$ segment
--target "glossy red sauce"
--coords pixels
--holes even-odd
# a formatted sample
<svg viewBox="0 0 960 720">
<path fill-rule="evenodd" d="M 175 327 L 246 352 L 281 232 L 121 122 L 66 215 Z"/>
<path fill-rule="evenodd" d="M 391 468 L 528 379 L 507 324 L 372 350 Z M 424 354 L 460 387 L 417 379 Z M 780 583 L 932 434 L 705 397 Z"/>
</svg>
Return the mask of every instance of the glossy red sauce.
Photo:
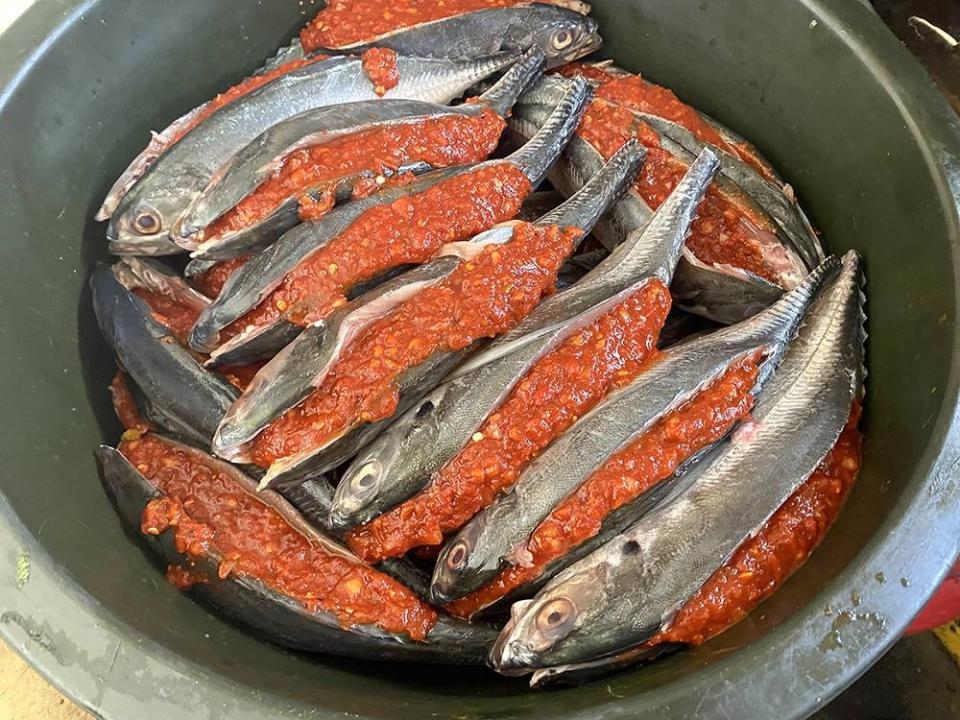
<svg viewBox="0 0 960 720">
<path fill-rule="evenodd" d="M 670 292 L 660 282 L 652 282 L 539 359 L 474 435 L 469 443 L 438 472 L 423 491 L 347 535 L 347 543 L 360 557 L 374 562 L 402 554 L 414 547 L 441 544 L 445 535 L 458 529 L 515 482 L 522 470 L 552 442 L 613 389 L 631 381 L 655 352 L 658 336 L 670 308 Z"/>
<path fill-rule="evenodd" d="M 399 306 L 398 310 L 375 322 L 360 334 L 330 371 L 319 390 L 267 427 L 250 445 L 252 461 L 266 467 L 274 461 L 318 447 L 361 423 L 370 423 L 391 416 L 397 408 L 398 390 L 395 382 L 405 370 L 421 364 L 436 352 L 461 350 L 480 338 L 494 337 L 512 328 L 536 306 L 544 295 L 551 292 L 560 267 L 580 234 L 575 228 L 541 227 L 519 222 L 509 243 L 486 246 L 475 259 L 463 262 L 447 278 Z"/>
<path fill-rule="evenodd" d="M 400 167 L 415 161 L 421 161 L 438 168 L 475 163 L 486 159 L 496 148 L 506 123 L 494 111 L 487 109 L 477 116 L 451 115 L 429 119 L 414 123 L 394 123 L 296 150 L 285 158 L 281 166 L 253 192 L 236 206 L 219 217 L 204 233 L 207 239 L 238 231 L 256 224 L 267 217 L 287 200 L 311 190 L 333 189 L 341 179 L 364 173 L 383 179 L 395 174 Z M 301 219 L 305 221 L 318 219 L 332 206 L 333 196 L 327 193 L 327 204 L 321 204 L 319 211 L 311 202 L 309 214 L 305 212 L 301 201 Z"/>
<path fill-rule="evenodd" d="M 197 275 L 190 279 L 191 285 L 200 292 L 208 297 L 214 298 L 218 296 L 229 277 L 247 262 L 250 256 L 242 256 L 215 264 L 209 269 Z"/>
<path fill-rule="evenodd" d="M 399 82 L 400 76 L 397 64 L 397 52 L 387 48 L 371 48 L 363 53 L 361 57 L 363 69 L 373 85 L 375 94 L 382 97 L 387 91 L 395 87 Z"/>
<path fill-rule="evenodd" d="M 581 75 L 600 83 L 595 97 L 635 110 L 664 118 L 684 127 L 702 142 L 710 144 L 735 156 L 749 164 L 768 180 L 775 180 L 766 163 L 761 160 L 753 147 L 745 143 L 727 142 L 717 129 L 705 121 L 694 108 L 684 103 L 669 89 L 654 84 L 637 75 L 621 72 L 614 72 L 593 66 L 577 63 L 572 63 L 559 69 L 558 73 L 570 77 Z"/>
<path fill-rule="evenodd" d="M 186 344 L 186 340 L 199 315 L 198 309 L 186 305 L 164 295 L 139 287 L 132 290 L 133 294 L 145 301 L 150 308 L 155 320 L 166 327 L 177 339 L 182 344 Z"/>
<path fill-rule="evenodd" d="M 527 4 L 530 0 L 331 0 L 300 34 L 301 44 L 309 52 L 322 48 L 342 48 L 371 41 L 384 34 L 434 20 L 438 20 L 473 11 Z"/>
<path fill-rule="evenodd" d="M 280 317 L 301 325 L 325 318 L 334 309 L 346 301 L 346 292 L 353 286 L 398 266 L 425 262 L 445 243 L 464 240 L 516 215 L 531 188 L 527 177 L 508 161 L 484 166 L 440 182 L 425 191 L 400 198 L 389 204 L 374 207 L 365 212 L 342 233 L 296 266 L 261 304 L 224 330 L 222 338 L 230 338 L 250 326 L 264 325 Z"/>
<path fill-rule="evenodd" d="M 129 387 L 125 373 L 118 370 L 111 382 L 110 389 L 114 411 L 123 428 L 128 431 L 141 434 L 150 429 L 150 425 L 142 416 L 137 406 Z"/>
<path fill-rule="evenodd" d="M 725 565 L 715 572 L 703 587 L 681 607 L 669 627 L 649 641 L 650 646 L 666 643 L 700 644 L 735 624 L 781 586 L 809 557 L 825 536 L 836 519 L 860 469 L 862 450 L 862 437 L 857 427 L 861 407 L 855 403 L 850 418 L 837 443 L 815 472 L 767 522 L 754 537 L 744 542 Z"/>
<path fill-rule="evenodd" d="M 329 212 L 334 207 L 336 200 L 335 193 L 330 189 L 320 192 L 319 194 L 307 193 L 302 194 L 298 199 L 298 215 L 301 222 L 316 222 Z"/>
<path fill-rule="evenodd" d="M 767 220 L 749 208 L 732 200 L 712 185 L 701 202 L 686 245 L 699 260 L 711 264 L 727 264 L 748 270 L 775 283 L 782 284 L 781 273 L 766 259 L 762 250 L 764 242 L 777 242 L 774 229 Z M 689 167 L 661 147 L 656 133 L 627 109 L 603 100 L 594 100 L 590 105 L 577 133 L 608 159 L 629 139 L 636 137 L 649 150 L 635 187 L 638 192 L 652 209 L 659 208 L 686 172 Z"/>
<path fill-rule="evenodd" d="M 390 632 L 404 634 L 417 641 L 424 640 L 436 622 L 436 612 L 403 585 L 357 561 L 330 551 L 290 526 L 278 512 L 246 491 L 235 479 L 229 466 L 149 434 L 120 444 L 120 452 L 163 494 L 146 505 L 141 519 L 141 532 L 154 536 L 172 528 L 177 551 L 194 561 L 201 559 L 217 561 L 219 578 L 238 577 L 255 578 L 271 589 L 303 605 L 308 611 L 332 613 L 346 629 L 357 625 L 374 625 Z M 170 572 L 171 579 L 181 588 L 198 580 L 190 567 Z"/>
<path fill-rule="evenodd" d="M 199 314 L 197 310 L 165 296 L 137 287 L 133 292 L 146 301 L 153 312 L 153 317 L 172 332 L 179 343 L 185 347 L 199 363 L 205 362 L 207 356 L 190 350 L 187 344 L 188 335 Z M 267 361 L 263 360 L 244 365 L 228 366 L 217 369 L 219 374 L 238 389 L 244 390 L 256 374 Z"/>
<path fill-rule="evenodd" d="M 447 609 L 455 615 L 469 617 L 503 597 L 513 590 L 537 579 L 549 565 L 599 533 L 604 521 L 611 513 L 636 499 L 673 474 L 682 463 L 699 451 L 722 438 L 753 406 L 752 391 L 758 371 L 756 359 L 751 358 L 731 368 L 722 376 L 694 397 L 667 415 L 613 456 L 582 485 L 554 509 L 532 533 L 526 545 L 523 562 L 511 566 L 484 587 L 450 604 Z"/>
</svg>

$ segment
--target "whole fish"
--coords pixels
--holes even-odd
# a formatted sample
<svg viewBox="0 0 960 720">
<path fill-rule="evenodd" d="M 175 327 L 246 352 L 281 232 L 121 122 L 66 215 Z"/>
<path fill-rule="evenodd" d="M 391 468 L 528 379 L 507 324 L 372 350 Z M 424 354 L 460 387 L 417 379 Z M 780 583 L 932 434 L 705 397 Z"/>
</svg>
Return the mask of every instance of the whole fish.
<svg viewBox="0 0 960 720">
<path fill-rule="evenodd" d="M 252 459 L 250 445 L 270 422 L 319 392 L 340 359 L 358 344 L 352 338 L 368 336 L 372 323 L 395 317 L 395 309 L 415 308 L 427 284 L 438 286 L 461 270 L 468 275 L 474 271 L 464 266 L 496 246 L 510 247 L 523 223 L 506 223 L 481 234 L 468 242 L 449 245 L 440 257 L 348 304 L 338 313 L 306 332 L 265 367 L 224 419 L 214 440 L 214 452 L 233 461 L 247 462 Z M 579 193 L 536 223 L 533 228 L 577 228 L 572 233 L 574 247 L 632 180 L 642 162 L 643 152 L 636 143 L 629 143 Z M 272 461 L 261 485 L 293 483 L 306 473 L 329 468 L 349 458 L 381 429 L 387 420 L 360 422 L 355 420 L 319 445 Z M 399 409 L 401 413 L 441 379 L 463 356 L 465 351 L 433 349 L 426 362 L 406 370 L 393 382 L 399 389 Z M 532 265 L 532 259 L 524 259 L 524 267 Z"/>
<path fill-rule="evenodd" d="M 600 61 L 568 64 L 557 72 L 567 77 L 584 76 L 597 84 L 597 97 L 622 106 L 631 110 L 654 114 L 663 119 L 680 125 L 695 136 L 697 140 L 750 165 L 764 178 L 782 187 L 785 183 L 769 161 L 751 143 L 716 120 L 682 101 L 669 89 L 655 84 L 640 74 L 634 74 L 614 65 L 610 59 Z"/>
<path fill-rule="evenodd" d="M 238 396 L 237 390 L 225 380 L 203 368 L 194 356 L 178 342 L 170 330 L 155 320 L 147 303 L 132 293 L 129 288 L 135 287 L 131 279 L 137 266 L 123 263 L 115 270 L 104 264 L 97 264 L 90 278 L 93 306 L 102 333 L 119 364 L 149 401 L 154 419 L 163 418 L 162 426 L 197 442 L 208 442 L 224 414 Z"/>
<path fill-rule="evenodd" d="M 299 222 L 299 196 L 305 193 L 333 192 L 337 199 L 346 199 L 376 179 L 410 170 L 420 172 L 442 166 L 482 161 L 496 149 L 506 116 L 520 93 L 538 77 L 544 66 L 544 55 L 534 47 L 484 93 L 472 101 L 454 107 L 413 100 L 372 100 L 317 108 L 274 125 L 237 154 L 226 173 L 195 202 L 182 220 L 182 235 L 198 243 L 194 258 L 226 259 L 272 241 Z M 335 149 L 327 157 L 338 171 L 321 179 L 310 176 L 300 159 L 295 164 L 298 185 L 284 184 L 281 196 L 267 181 L 284 171 L 291 155 L 342 144 L 350 141 L 362 148 L 352 165 L 344 165 Z M 253 215 L 248 201 L 261 197 L 266 190 L 271 196 L 272 207 Z M 405 135 L 402 143 L 386 135 L 395 129 Z M 381 143 L 393 144 L 397 149 L 390 155 Z M 419 138 L 412 143 L 407 137 Z"/>
<path fill-rule="evenodd" d="M 438 558 L 431 589 L 433 597 L 446 603 L 480 589 L 511 565 L 532 564 L 527 559 L 527 541 L 550 514 L 608 462 L 611 457 L 646 434 L 658 422 L 709 387 L 744 360 L 760 365 L 753 391 L 762 387 L 763 380 L 776 366 L 820 287 L 836 272 L 836 261 L 825 263 L 803 283 L 768 310 L 743 323 L 667 351 L 626 387 L 617 391 L 581 419 L 523 472 L 511 491 L 479 514 L 448 542 Z M 538 577 L 555 572 L 577 556 L 567 552 L 553 558 Z M 636 499 L 645 508 L 659 501 L 666 486 L 661 483 Z M 608 515 L 618 508 L 607 508 Z"/>
<path fill-rule="evenodd" d="M 508 217 L 513 215 L 511 199 L 519 200 L 540 182 L 576 127 L 590 94 L 584 81 L 568 86 L 541 127 L 524 146 L 506 158 L 466 167 L 448 168 L 425 174 L 410 184 L 381 191 L 376 195 L 338 207 L 319 221 L 295 227 L 236 271 L 224 286 L 218 298 L 201 315 L 191 335 L 191 346 L 211 354 L 215 362 L 226 352 L 234 359 L 252 344 L 259 354 L 284 347 L 273 336 L 288 342 L 300 329 L 274 309 L 279 301 L 274 292 L 281 288 L 304 304 L 297 287 L 313 280 L 314 272 L 308 270 L 320 262 L 320 275 L 330 263 L 337 269 L 337 282 L 349 287 L 359 279 L 345 275 L 355 242 L 366 241 L 368 233 L 357 230 L 397 205 L 397 212 L 388 215 L 406 217 L 396 240 L 397 253 L 384 252 L 364 260 L 382 273 L 404 263 L 421 262 L 430 256 L 438 243 L 466 239 L 461 230 L 451 234 L 452 218 L 439 208 L 425 207 L 423 211 L 438 210 L 420 226 L 411 215 L 411 203 L 439 203 L 438 196 L 461 204 L 460 220 L 476 232 L 487 228 L 496 213 L 485 194 L 465 194 L 461 188 L 473 180 L 481 181 L 492 173 L 510 175 L 511 196 L 501 193 L 500 200 Z M 220 332 L 255 309 L 264 317 L 248 323 L 224 345 Z M 320 318 L 330 310 L 326 305 L 308 309 Z M 495 180 L 488 185 L 506 187 L 506 181 Z M 409 238 L 426 238 L 409 247 Z M 296 270 L 301 277 L 286 278 Z M 365 266 L 362 272 L 369 276 L 370 269 Z M 356 239 L 348 233 L 361 233 Z M 467 220 L 475 214 L 477 221 Z"/>
<path fill-rule="evenodd" d="M 741 425 L 728 440 L 682 478 L 672 497 L 618 536 L 553 578 L 533 600 L 520 603 L 489 658 L 495 669 L 511 673 L 588 661 L 620 652 L 640 644 L 669 624 L 676 610 L 703 585 L 745 539 L 755 533 L 816 469 L 838 438 L 862 386 L 864 329 L 860 258 L 852 252 L 845 255 L 841 270 L 822 292 L 754 408 L 753 419 Z"/>
<path fill-rule="evenodd" d="M 400 53 L 422 57 L 470 58 L 499 51 L 523 51 L 537 46 L 547 57 L 551 67 L 567 63 L 594 52 L 602 45 L 596 21 L 584 15 L 590 7 L 578 2 L 573 9 L 550 3 L 523 3 L 508 7 L 490 7 L 489 3 L 476 9 L 450 9 L 451 14 L 439 3 L 430 3 L 431 18 L 420 21 L 393 4 L 367 0 L 350 8 L 333 7 L 322 10 L 301 34 L 302 44 L 310 51 L 357 54 L 373 47 L 390 48 Z M 356 27 L 363 27 L 359 13 L 379 13 L 383 26 L 357 33 Z"/>
<path fill-rule="evenodd" d="M 351 464 L 338 485 L 331 516 L 332 525 L 343 530 L 368 521 L 411 497 L 428 485 L 436 472 L 450 461 L 539 361 L 552 350 L 653 281 L 668 285 L 697 207 L 717 168 L 716 154 L 706 150 L 649 223 L 637 229 L 577 285 L 546 300 L 517 327 L 432 392 L 385 431 Z M 632 201 L 624 198 L 612 209 L 611 214 L 630 211 L 619 206 Z M 446 496 L 446 502 L 455 503 L 454 496 Z"/>
<path fill-rule="evenodd" d="M 719 152 L 723 168 L 717 182 L 718 193 L 711 200 L 717 213 L 724 208 L 735 213 L 742 237 L 753 244 L 767 273 L 781 285 L 739 266 L 737 258 L 721 255 L 717 261 L 709 263 L 700 260 L 690 248 L 701 243 L 713 243 L 704 227 L 716 233 L 716 220 L 703 221 L 695 227 L 678 269 L 673 291 L 680 307 L 726 324 L 748 317 L 774 301 L 786 289 L 792 288 L 823 255 L 800 210 L 780 191 L 765 180 L 750 166 L 726 152 Z M 631 110 L 607 110 L 612 105 L 606 100 L 595 98 L 577 135 L 550 174 L 551 182 L 564 194 L 575 191 L 584 172 L 577 167 L 594 155 L 602 159 L 601 148 L 596 145 L 603 136 L 594 126 L 607 125 L 604 131 L 627 137 L 638 133 L 657 156 L 657 166 L 666 161 L 686 166 L 705 144 L 680 125 Z M 534 130 L 552 99 L 563 90 L 566 79 L 546 76 L 520 98 L 510 126 L 522 138 Z M 600 240 L 608 244 L 617 242 L 623 229 L 603 222 L 595 231 Z M 637 214 L 652 214 L 652 206 L 637 192 Z M 649 193 L 646 187 L 649 178 L 642 178 L 637 189 Z M 755 225 L 762 221 L 778 235 Z M 803 248 L 802 255 L 791 238 Z M 747 183 L 748 188 L 742 187 L 737 180 Z"/>
<path fill-rule="evenodd" d="M 104 445 L 96 452 L 102 484 L 127 528 L 142 536 L 150 548 L 191 583 L 191 592 L 235 619 L 253 627 L 275 642 L 299 649 L 352 656 L 407 661 L 465 664 L 480 662 L 496 633 L 486 626 L 460 622 L 435 613 L 412 592 L 362 563 L 303 519 L 291 505 L 274 493 L 255 494 L 255 483 L 229 464 L 217 461 L 201 451 L 149 434 L 121 445 L 122 452 Z M 359 586 L 360 603 L 364 593 L 379 592 L 365 602 L 400 604 L 410 631 L 385 626 L 379 618 L 347 625 L 318 597 L 313 608 L 299 597 L 288 594 L 278 581 L 242 563 L 243 557 L 221 557 L 216 548 L 217 539 L 197 552 L 190 543 L 185 551 L 173 535 L 191 519 L 192 505 L 176 523 L 154 515 L 158 503 L 179 502 L 162 491 L 162 481 L 143 473 L 123 453 L 135 454 L 144 442 L 162 450 L 165 457 L 176 458 L 179 471 L 196 469 L 198 483 L 219 480 L 218 493 L 233 491 L 258 509 L 259 516 L 284 532 L 284 543 L 296 542 L 316 559 L 309 572 L 342 574 L 346 568 Z M 157 524 L 159 519 L 170 523 L 166 526 Z"/>
<path fill-rule="evenodd" d="M 191 205 L 211 183 L 216 181 L 234 156 L 255 138 L 277 123 L 314 108 L 341 103 L 376 99 L 373 84 L 365 72 L 361 58 L 337 57 L 310 63 L 276 78 L 254 92 L 222 108 L 197 126 L 160 156 L 147 173 L 123 197 L 110 219 L 106 234 L 114 254 L 173 254 L 172 240 L 187 249 L 194 249 L 196 244 L 181 236 L 180 220 Z M 504 54 L 473 61 L 443 60 L 401 57 L 396 60 L 400 78 L 397 86 L 386 92 L 386 97 L 444 103 L 458 97 L 474 83 L 506 67 L 516 60 L 516 55 Z"/>
<path fill-rule="evenodd" d="M 292 45 L 281 49 L 260 68 L 249 77 L 207 102 L 193 109 L 176 120 L 160 132 L 152 132 L 150 141 L 146 148 L 137 155 L 111 187 L 95 217 L 97 221 L 109 220 L 122 198 L 156 161 L 158 157 L 196 126 L 219 109 L 252 92 L 276 77 L 311 61 L 306 59 L 299 41 L 295 41 Z"/>
</svg>

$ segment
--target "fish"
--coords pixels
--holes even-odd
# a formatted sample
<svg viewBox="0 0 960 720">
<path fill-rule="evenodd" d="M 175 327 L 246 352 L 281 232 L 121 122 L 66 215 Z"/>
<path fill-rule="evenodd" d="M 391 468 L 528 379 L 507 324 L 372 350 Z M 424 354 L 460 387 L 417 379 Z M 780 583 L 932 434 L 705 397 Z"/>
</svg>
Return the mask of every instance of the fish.
<svg viewBox="0 0 960 720">
<path fill-rule="evenodd" d="M 669 625 L 677 609 L 692 596 L 744 541 L 754 534 L 818 467 L 837 440 L 863 387 L 865 334 L 861 260 L 852 250 L 810 309 L 803 324 L 759 394 L 752 416 L 681 479 L 667 500 L 618 535 L 559 574 L 517 612 L 491 652 L 490 661 L 495 669 L 509 673 L 587 662 L 621 652 L 641 644 Z"/>
<path fill-rule="evenodd" d="M 123 197 L 110 219 L 106 233 L 112 253 L 122 255 L 161 255 L 174 253 L 171 241 L 186 250 L 196 250 L 195 243 L 181 236 L 180 222 L 184 214 L 209 185 L 217 180 L 235 154 L 276 123 L 317 107 L 377 98 L 373 84 L 364 72 L 361 58 L 336 57 L 306 64 L 269 82 L 258 90 L 222 108 L 194 128 L 159 157 L 149 170 Z M 401 57 L 396 60 L 401 79 L 396 87 L 386 92 L 386 97 L 444 103 L 458 97 L 474 83 L 514 63 L 517 55 L 505 53 L 479 60 L 463 61 Z"/>
<path fill-rule="evenodd" d="M 823 258 L 822 250 L 800 209 L 784 193 L 760 176 L 754 168 L 727 152 L 718 151 L 723 168 L 716 184 L 722 197 L 742 214 L 741 222 L 755 241 L 768 271 L 777 275 L 779 284 L 727 261 L 708 263 L 698 258 L 690 248 L 695 243 L 708 241 L 696 226 L 677 271 L 672 290 L 679 307 L 724 324 L 730 324 L 746 318 L 775 301 L 785 289 L 790 289 Z M 614 128 L 633 136 L 635 124 L 652 149 L 665 152 L 686 166 L 705 144 L 682 126 L 635 110 L 617 112 L 617 122 L 632 125 Z M 585 172 L 577 166 L 602 161 L 601 150 L 586 140 L 583 125 L 549 175 L 551 182 L 563 195 L 575 191 Z M 545 108 L 564 87 L 566 79 L 550 76 L 542 78 L 522 96 L 511 119 L 511 129 L 522 139 L 539 124 Z M 602 243 L 616 243 L 623 230 L 610 223 L 601 223 L 595 233 Z M 587 113 L 589 123 L 607 122 L 604 108 L 612 104 L 607 100 L 595 99 Z M 641 194 L 636 192 L 636 214 L 650 216 L 653 210 Z M 780 234 L 775 235 L 753 226 L 751 217 L 762 218 Z M 781 228 L 781 224 L 791 228 L 792 236 Z M 803 249 L 802 257 L 790 237 Z M 739 184 L 738 180 L 747 184 L 753 194 Z"/>
<path fill-rule="evenodd" d="M 441 282 L 453 275 L 463 263 L 481 254 L 487 246 L 509 244 L 521 224 L 510 222 L 495 227 L 466 242 L 449 245 L 435 260 L 391 281 L 342 308 L 341 312 L 315 325 L 316 333 L 310 328 L 260 371 L 258 376 L 225 417 L 215 437 L 213 448 L 217 455 L 236 462 L 246 462 L 251 459 L 249 445 L 269 423 L 317 392 L 340 356 L 357 343 L 349 341 L 366 329 L 365 325 L 391 315 L 388 311 L 404 306 L 425 291 L 423 285 Z M 642 162 L 643 154 L 637 143 L 629 143 L 579 193 L 534 224 L 547 229 L 553 227 L 576 228 L 575 237 L 581 239 L 632 180 Z M 263 488 L 275 484 L 279 487 L 295 482 L 306 473 L 329 469 L 349 458 L 384 426 L 386 419 L 373 423 L 356 423 L 322 445 L 273 462 L 261 484 Z M 439 381 L 463 358 L 468 346 L 462 351 L 436 349 L 425 363 L 408 369 L 394 382 L 399 388 L 400 405 L 397 412 L 402 412 Z"/>
<path fill-rule="evenodd" d="M 374 195 L 336 208 L 318 222 L 299 225 L 247 262 L 229 278 L 218 297 L 201 315 L 191 334 L 190 344 L 196 350 L 210 353 L 215 363 L 227 352 L 235 361 L 251 343 L 256 343 L 257 356 L 281 349 L 301 329 L 280 313 L 261 307 L 298 266 L 302 274 L 312 276 L 304 263 L 316 262 L 317 253 L 333 243 L 346 244 L 351 228 L 362 228 L 361 223 L 380 216 L 396 203 L 409 207 L 415 200 L 425 203 L 439 193 L 448 193 L 472 179 L 482 179 L 493 173 L 509 173 L 520 197 L 542 181 L 551 163 L 558 156 L 577 124 L 589 97 L 588 85 L 583 81 L 568 86 L 541 127 L 522 148 L 503 159 L 491 160 L 479 165 L 441 169 L 422 176 L 410 184 L 384 190 Z M 398 238 L 402 241 L 409 235 L 429 233 L 427 240 L 465 240 L 470 235 L 450 237 L 447 225 L 451 219 L 445 216 L 426 226 L 414 226 L 412 219 L 405 221 L 411 230 Z M 479 219 L 469 226 L 485 230 L 493 211 L 488 211 L 486 202 L 479 192 L 475 196 L 457 197 L 460 202 L 467 200 Z M 248 324 L 225 344 L 220 333 L 255 309 L 269 317 Z M 385 254 L 375 259 L 380 272 L 388 270 L 399 261 Z M 422 257 L 425 250 L 401 245 L 399 250 L 407 258 Z M 329 259 L 339 269 L 338 254 L 348 253 L 351 248 L 344 246 Z M 318 307 L 309 311 L 322 316 L 327 307 Z M 506 208 L 511 200 L 501 192 L 501 200 Z M 302 283 L 301 279 L 293 278 L 287 285 Z M 275 340 L 272 333 L 282 336 Z"/>
<path fill-rule="evenodd" d="M 305 46 L 313 52 L 358 54 L 374 47 L 391 49 L 399 53 L 423 57 L 469 58 L 500 51 L 523 51 L 536 46 L 546 55 L 550 68 L 573 61 L 599 49 L 602 43 L 596 21 L 586 16 L 589 8 L 581 3 L 571 7 L 538 2 L 517 4 L 511 7 L 486 7 L 406 25 L 408 16 L 399 8 L 383 7 L 392 11 L 396 22 L 380 30 L 364 33 L 350 32 L 350 25 L 341 20 L 331 19 L 329 11 L 323 9 L 301 35 Z M 378 12 L 379 6 L 369 2 L 371 12 Z M 439 16 L 443 11 L 431 8 Z"/>
<path fill-rule="evenodd" d="M 233 570 L 232 563 L 210 548 L 187 556 L 174 539 L 174 528 L 143 527 L 151 503 L 166 497 L 119 450 L 102 445 L 96 455 L 102 485 L 124 524 L 170 567 L 181 568 L 199 581 L 192 585 L 190 592 L 236 620 L 251 627 L 276 643 L 302 650 L 398 661 L 478 664 L 497 633 L 481 624 L 467 624 L 439 614 L 422 641 L 400 632 L 388 630 L 373 623 L 346 625 L 323 606 L 313 609 L 257 576 Z M 290 531 L 305 539 L 309 547 L 317 549 L 324 561 L 338 563 L 337 567 L 352 567 L 357 576 L 365 578 L 362 592 L 369 591 L 371 581 L 388 590 L 393 600 L 411 606 L 410 612 L 429 617 L 434 612 L 405 589 L 366 566 L 310 524 L 277 493 L 255 493 L 255 483 L 236 468 L 212 458 L 198 450 L 150 434 L 133 442 L 159 442 L 181 460 L 177 467 L 191 466 L 204 468 L 205 473 L 223 478 L 225 483 L 265 506 L 265 517 L 276 518 Z"/>
<path fill-rule="evenodd" d="M 634 229 L 610 255 L 576 285 L 547 299 L 517 327 L 431 392 L 368 446 L 347 469 L 336 491 L 331 516 L 332 526 L 345 530 L 373 519 L 423 490 L 439 470 L 451 460 L 529 372 L 549 352 L 652 281 L 668 285 L 697 207 L 719 165 L 716 155 L 708 150 L 695 162 L 684 179 L 650 222 Z M 624 197 L 609 213 L 630 212 L 620 205 L 632 202 Z"/>
<path fill-rule="evenodd" d="M 300 41 L 296 41 L 280 50 L 248 78 L 209 101 L 187 112 L 161 131 L 151 133 L 151 139 L 147 147 L 137 155 L 111 187 L 94 218 L 98 221 L 109 220 L 122 198 L 167 149 L 183 137 L 186 133 L 220 108 L 252 92 L 282 73 L 307 62 Z"/>
<path fill-rule="evenodd" d="M 180 344 L 170 330 L 155 320 L 147 303 L 132 293 L 124 281 L 132 285 L 131 276 L 138 272 L 138 264 L 121 263 L 116 271 L 106 264 L 98 263 L 90 277 L 93 307 L 102 334 L 118 363 L 148 400 L 152 418 L 168 429 L 199 442 L 209 442 L 223 416 L 238 396 L 237 390 L 225 380 L 203 368 L 194 356 Z"/>
<path fill-rule="evenodd" d="M 650 430 L 659 421 L 702 392 L 738 364 L 759 355 L 754 393 L 759 392 L 768 376 L 776 366 L 820 287 L 836 270 L 836 260 L 823 263 L 806 281 L 768 310 L 743 323 L 668 350 L 627 386 L 614 392 L 570 428 L 521 474 L 511 491 L 485 509 L 448 541 L 438 558 L 431 587 L 431 597 L 447 603 L 479 590 L 510 566 L 526 564 L 526 542 L 553 510 L 605 465 L 606 461 Z M 633 500 L 641 511 L 660 502 L 672 484 L 660 483 Z M 577 556 L 575 550 L 553 559 L 539 576 L 553 574 Z"/>
<path fill-rule="evenodd" d="M 413 100 L 371 100 L 316 108 L 274 125 L 238 153 L 221 179 L 196 200 L 181 221 L 182 235 L 199 243 L 194 258 L 225 260 L 269 243 L 299 222 L 299 195 L 332 192 L 340 202 L 370 185 L 407 172 L 421 173 L 446 165 L 482 161 L 496 149 L 505 118 L 520 93 L 541 74 L 546 59 L 536 47 L 523 56 L 483 94 L 462 105 L 448 106 Z M 372 147 L 350 167 L 322 180 L 307 178 L 311 185 L 284 188 L 285 197 L 277 197 L 273 209 L 259 219 L 246 211 L 236 214 L 242 202 L 261 195 L 269 180 L 284 170 L 291 155 L 345 141 L 391 143 L 382 136 L 393 128 L 424 136 L 420 144 L 414 144 L 412 154 L 404 154 L 402 144 L 396 155 L 387 155 L 382 147 Z M 463 133 L 482 138 L 484 131 L 489 137 L 460 151 L 456 143 L 464 143 Z M 302 176 L 305 170 L 298 160 L 295 171 Z"/>
</svg>

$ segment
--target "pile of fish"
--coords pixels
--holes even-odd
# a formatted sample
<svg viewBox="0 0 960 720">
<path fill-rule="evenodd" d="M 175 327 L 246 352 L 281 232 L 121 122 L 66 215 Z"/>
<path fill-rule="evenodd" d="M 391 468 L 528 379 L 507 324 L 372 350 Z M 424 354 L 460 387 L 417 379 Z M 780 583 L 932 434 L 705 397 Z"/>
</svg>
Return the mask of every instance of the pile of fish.
<svg viewBox="0 0 960 720">
<path fill-rule="evenodd" d="M 254 75 L 166 127 L 117 180 L 99 212 L 115 262 L 96 266 L 90 280 L 97 320 L 120 369 L 110 389 L 124 431 L 118 445 L 96 451 L 102 483 L 124 522 L 141 534 L 166 567 L 167 577 L 273 641 L 298 649 L 391 660 L 487 664 L 499 673 L 532 675 L 533 686 L 584 681 L 711 638 L 749 613 L 809 557 L 836 517 L 859 470 L 864 331 L 861 260 L 855 252 L 828 257 L 785 181 L 751 144 L 656 85 L 606 62 L 576 63 L 601 45 L 585 3 L 506 0 L 332 0 L 292 43 Z"/>
</svg>

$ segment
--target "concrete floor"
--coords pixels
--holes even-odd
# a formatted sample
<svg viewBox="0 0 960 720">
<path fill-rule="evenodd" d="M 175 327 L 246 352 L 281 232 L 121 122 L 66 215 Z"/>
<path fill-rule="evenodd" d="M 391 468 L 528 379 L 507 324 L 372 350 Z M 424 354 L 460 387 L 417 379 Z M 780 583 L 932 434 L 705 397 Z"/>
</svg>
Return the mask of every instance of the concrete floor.
<svg viewBox="0 0 960 720">
<path fill-rule="evenodd" d="M 864 676 L 826 708 L 813 716 L 814 720 L 942 720 L 960 718 L 960 668 L 942 643 L 931 631 L 901 640 Z"/>
</svg>

